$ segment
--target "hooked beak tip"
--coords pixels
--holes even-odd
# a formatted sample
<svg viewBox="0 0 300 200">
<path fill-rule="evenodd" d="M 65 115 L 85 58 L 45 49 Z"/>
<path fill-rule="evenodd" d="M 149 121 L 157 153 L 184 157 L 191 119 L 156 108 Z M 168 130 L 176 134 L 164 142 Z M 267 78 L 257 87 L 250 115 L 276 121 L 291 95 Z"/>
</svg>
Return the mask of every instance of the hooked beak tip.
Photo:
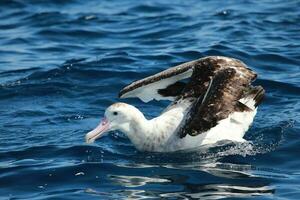
<svg viewBox="0 0 300 200">
<path fill-rule="evenodd" d="M 94 140 L 90 138 L 86 135 L 85 137 L 85 141 L 87 144 L 91 144 L 94 143 L 95 140 Z"/>
<path fill-rule="evenodd" d="M 104 118 L 97 127 L 93 130 L 86 134 L 85 138 L 85 142 L 88 144 L 89 144 L 93 143 L 96 139 L 100 137 L 106 132 L 109 130 L 109 123 L 106 118 Z"/>
</svg>

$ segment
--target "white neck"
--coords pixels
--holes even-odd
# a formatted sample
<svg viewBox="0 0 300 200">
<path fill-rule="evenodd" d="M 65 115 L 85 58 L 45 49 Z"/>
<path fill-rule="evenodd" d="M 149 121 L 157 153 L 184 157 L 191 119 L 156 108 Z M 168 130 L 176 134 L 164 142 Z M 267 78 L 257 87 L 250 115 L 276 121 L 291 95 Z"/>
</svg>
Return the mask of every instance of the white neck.
<svg viewBox="0 0 300 200">
<path fill-rule="evenodd" d="M 168 111 L 157 117 L 150 120 L 147 120 L 144 116 L 138 109 L 131 105 L 127 114 L 129 119 L 130 119 L 128 123 L 122 125 L 119 129 L 126 134 L 131 141 L 137 149 L 145 151 L 159 151 L 161 148 L 166 147 L 166 144 L 177 128 L 183 116 L 184 115 L 178 115 L 178 113 L 183 113 L 176 110 L 172 110 Z"/>
<path fill-rule="evenodd" d="M 137 149 L 143 150 L 142 147 L 143 142 L 144 142 L 150 133 L 151 128 L 152 130 L 152 125 L 151 120 L 147 120 L 143 114 L 143 113 L 133 106 L 130 106 L 130 110 L 129 108 L 127 115 L 129 120 L 128 123 L 121 125 L 119 129 L 124 133 L 125 133 Z"/>
</svg>

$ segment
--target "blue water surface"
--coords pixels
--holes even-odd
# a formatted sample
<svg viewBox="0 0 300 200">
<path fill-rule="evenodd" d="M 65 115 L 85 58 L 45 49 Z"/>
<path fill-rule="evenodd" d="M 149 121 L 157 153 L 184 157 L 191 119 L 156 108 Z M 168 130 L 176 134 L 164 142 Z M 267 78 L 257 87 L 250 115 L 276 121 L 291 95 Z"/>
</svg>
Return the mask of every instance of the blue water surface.
<svg viewBox="0 0 300 200">
<path fill-rule="evenodd" d="M 150 1 L 112 0 L 91 1 L 67 0 L 0 0 L 0 199 L 158 199 L 220 199 L 225 198 L 250 199 L 300 199 L 300 121 L 300 2 L 296 0 L 282 1 L 277 0 L 243 1 L 154 0 Z M 256 84 L 262 85 L 266 90 L 266 96 L 253 125 L 245 136 L 249 143 L 224 145 L 192 151 L 162 154 L 138 152 L 123 134 L 115 132 L 90 145 L 84 144 L 84 135 L 97 125 L 106 107 L 115 102 L 120 101 L 117 97 L 118 91 L 128 83 L 168 68 L 177 64 L 208 55 L 222 55 L 240 59 L 259 74 Z M 143 111 L 148 118 L 157 116 L 168 102 L 152 102 L 146 105 L 136 98 L 123 101 L 133 104 Z"/>
</svg>

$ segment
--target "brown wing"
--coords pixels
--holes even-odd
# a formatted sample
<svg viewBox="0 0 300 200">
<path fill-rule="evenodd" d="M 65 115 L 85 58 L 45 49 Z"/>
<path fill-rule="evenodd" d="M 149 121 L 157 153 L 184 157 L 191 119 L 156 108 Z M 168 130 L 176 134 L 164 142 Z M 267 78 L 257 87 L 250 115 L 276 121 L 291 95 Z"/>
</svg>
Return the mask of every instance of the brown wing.
<svg viewBox="0 0 300 200">
<path fill-rule="evenodd" d="M 198 97 L 202 95 L 207 91 L 209 83 L 219 71 L 226 69 L 232 69 L 236 72 L 234 77 L 242 83 L 242 82 L 248 86 L 258 76 L 242 62 L 236 59 L 226 57 L 216 56 L 211 56 L 200 59 L 194 64 L 193 71 L 190 82 L 187 84 L 182 93 L 183 97 L 193 96 L 194 97 Z"/>
<path fill-rule="evenodd" d="M 256 78 L 256 74 L 245 66 L 246 65 L 237 60 L 223 57 L 208 57 L 200 61 L 197 66 L 195 66 L 191 80 L 183 91 L 181 98 L 192 96 L 198 98 L 192 107 L 184 124 L 179 133 L 180 137 L 184 137 L 188 134 L 194 136 L 202 133 L 217 125 L 219 121 L 228 117 L 232 113 L 238 111 L 240 112 L 245 111 L 250 111 L 251 109 L 243 104 L 239 100 L 249 93 L 249 90 L 252 90 L 251 82 Z"/>
<path fill-rule="evenodd" d="M 255 74 L 248 69 L 246 67 L 243 63 L 237 60 L 229 58 L 216 56 L 211 56 L 184 63 L 168 69 L 156 74 L 134 82 L 130 84 L 121 90 L 119 94 L 119 98 L 128 98 L 137 97 L 146 102 L 150 101 L 154 99 L 159 100 L 174 100 L 184 94 L 187 96 L 199 97 L 202 94 L 206 92 L 208 83 L 218 70 L 232 66 L 248 76 L 250 74 L 251 77 L 255 77 Z M 191 78 L 187 85 L 180 80 Z"/>
</svg>

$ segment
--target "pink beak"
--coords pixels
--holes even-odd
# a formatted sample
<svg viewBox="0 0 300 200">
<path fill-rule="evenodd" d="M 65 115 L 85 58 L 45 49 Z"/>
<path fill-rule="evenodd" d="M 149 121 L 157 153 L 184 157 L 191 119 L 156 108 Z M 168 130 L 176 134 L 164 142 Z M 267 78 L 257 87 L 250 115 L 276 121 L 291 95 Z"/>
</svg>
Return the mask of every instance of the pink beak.
<svg viewBox="0 0 300 200">
<path fill-rule="evenodd" d="M 110 125 L 107 119 L 105 118 L 103 118 L 98 126 L 93 130 L 86 134 L 85 139 L 86 137 L 86 143 L 92 143 L 98 138 L 104 135 L 104 133 L 106 133 L 109 128 L 109 124 Z"/>
</svg>

